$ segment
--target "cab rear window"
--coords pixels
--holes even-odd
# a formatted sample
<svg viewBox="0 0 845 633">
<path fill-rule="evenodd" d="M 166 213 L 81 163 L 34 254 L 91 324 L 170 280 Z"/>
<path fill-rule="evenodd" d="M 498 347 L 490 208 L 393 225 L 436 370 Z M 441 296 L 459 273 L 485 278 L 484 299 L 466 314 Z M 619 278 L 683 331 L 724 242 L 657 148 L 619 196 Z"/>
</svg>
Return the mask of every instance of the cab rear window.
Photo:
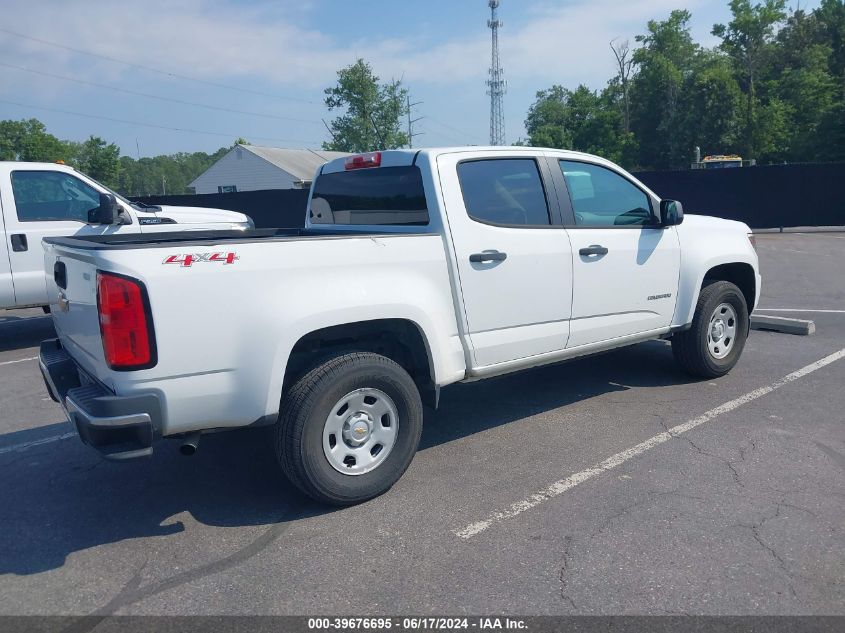
<svg viewBox="0 0 845 633">
<path fill-rule="evenodd" d="M 358 225 L 392 225 L 423 226 L 429 224 L 429 213 L 427 208 L 420 170 L 415 166 L 403 166 L 354 170 L 320 175 L 316 180 L 309 210 L 309 216 L 311 224 Z"/>
</svg>

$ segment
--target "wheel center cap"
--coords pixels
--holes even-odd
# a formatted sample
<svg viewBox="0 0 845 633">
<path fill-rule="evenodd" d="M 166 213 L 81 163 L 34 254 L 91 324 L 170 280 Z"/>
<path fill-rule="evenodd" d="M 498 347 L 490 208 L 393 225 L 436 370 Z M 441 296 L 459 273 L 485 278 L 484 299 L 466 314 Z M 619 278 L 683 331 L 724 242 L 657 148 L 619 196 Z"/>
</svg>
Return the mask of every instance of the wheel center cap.
<svg viewBox="0 0 845 633">
<path fill-rule="evenodd" d="M 371 433 L 371 423 L 368 415 L 362 412 L 351 415 L 344 425 L 343 432 L 344 439 L 348 445 L 356 447 L 365 443 L 369 440 Z"/>
<path fill-rule="evenodd" d="M 713 323 L 711 333 L 711 337 L 717 341 L 721 340 L 724 335 L 725 331 L 725 327 L 722 320 L 718 320 Z"/>
</svg>

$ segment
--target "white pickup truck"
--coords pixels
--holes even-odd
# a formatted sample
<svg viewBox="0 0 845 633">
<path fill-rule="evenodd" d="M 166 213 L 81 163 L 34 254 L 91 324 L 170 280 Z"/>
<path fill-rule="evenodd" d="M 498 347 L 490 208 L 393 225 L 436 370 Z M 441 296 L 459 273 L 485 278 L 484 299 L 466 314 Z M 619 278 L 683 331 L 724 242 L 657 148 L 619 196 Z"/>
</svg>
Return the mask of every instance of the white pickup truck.
<svg viewBox="0 0 845 633">
<path fill-rule="evenodd" d="M 53 163 L 4 162 L 0 163 L 0 309 L 46 306 L 48 301 L 41 243 L 44 237 L 63 235 L 99 235 L 182 230 L 252 228 L 251 220 L 244 215 L 233 211 L 190 207 L 152 206 L 131 202 L 69 166 Z"/>
<path fill-rule="evenodd" d="M 329 161 L 314 176 L 305 229 L 222 234 L 114 235 L 45 239 L 51 303 L 58 339 L 43 342 L 39 361 L 51 396 L 63 405 L 83 440 L 115 460 L 149 454 L 158 437 L 180 438 L 183 454 L 195 451 L 200 433 L 253 425 L 275 425 L 275 448 L 282 469 L 299 489 L 320 501 L 340 505 L 360 502 L 386 491 L 410 465 L 420 438 L 424 404 L 436 407 L 440 388 L 659 338 L 669 339 L 682 370 L 709 379 L 726 374 L 737 363 L 749 331 L 749 314 L 761 293 L 758 260 L 748 226 L 737 222 L 683 215 L 680 203 L 660 199 L 624 170 L 598 157 L 568 151 L 502 147 L 385 151 Z"/>
</svg>

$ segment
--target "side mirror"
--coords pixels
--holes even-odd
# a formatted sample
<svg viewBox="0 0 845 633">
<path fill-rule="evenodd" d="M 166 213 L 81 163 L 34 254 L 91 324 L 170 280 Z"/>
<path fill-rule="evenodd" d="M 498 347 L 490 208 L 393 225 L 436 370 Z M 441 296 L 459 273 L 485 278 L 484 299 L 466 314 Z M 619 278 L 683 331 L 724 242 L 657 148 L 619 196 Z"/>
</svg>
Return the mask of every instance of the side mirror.
<svg viewBox="0 0 845 633">
<path fill-rule="evenodd" d="M 665 227 L 680 225 L 683 221 L 684 214 L 682 205 L 680 202 L 673 200 L 662 200 L 660 204 L 660 213 L 661 225 Z"/>
<path fill-rule="evenodd" d="M 88 211 L 88 224 L 95 224 L 110 225 L 116 223 L 118 218 L 119 210 L 118 204 L 116 198 L 113 194 L 105 193 L 99 193 L 99 207 Z"/>
</svg>

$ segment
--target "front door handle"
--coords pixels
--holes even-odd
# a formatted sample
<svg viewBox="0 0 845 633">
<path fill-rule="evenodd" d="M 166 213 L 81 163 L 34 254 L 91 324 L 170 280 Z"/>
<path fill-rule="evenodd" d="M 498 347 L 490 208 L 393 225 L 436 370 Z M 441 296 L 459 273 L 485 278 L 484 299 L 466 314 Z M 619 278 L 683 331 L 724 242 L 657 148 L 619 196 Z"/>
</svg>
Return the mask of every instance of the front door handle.
<svg viewBox="0 0 845 633">
<path fill-rule="evenodd" d="M 480 253 L 470 254 L 469 261 L 473 263 L 499 262 L 504 261 L 507 257 L 506 253 L 497 251 L 488 251 Z"/>
<path fill-rule="evenodd" d="M 28 245 L 27 238 L 25 234 L 12 234 L 10 237 L 13 252 L 24 252 L 28 250 Z"/>
<path fill-rule="evenodd" d="M 591 245 L 591 246 L 579 249 L 579 255 L 584 256 L 605 255 L 609 253 L 608 248 L 599 245 Z"/>
</svg>

